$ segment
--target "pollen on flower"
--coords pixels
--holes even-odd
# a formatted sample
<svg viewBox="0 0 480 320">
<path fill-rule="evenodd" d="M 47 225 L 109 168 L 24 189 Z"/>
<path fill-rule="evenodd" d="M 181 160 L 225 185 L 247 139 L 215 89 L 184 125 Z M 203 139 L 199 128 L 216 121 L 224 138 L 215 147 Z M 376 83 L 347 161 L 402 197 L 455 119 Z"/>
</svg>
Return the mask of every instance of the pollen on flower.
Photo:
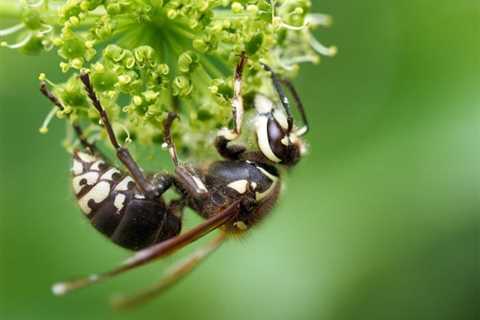
<svg viewBox="0 0 480 320">
<path fill-rule="evenodd" d="M 130 140 L 153 147 L 161 145 L 162 125 L 166 113 L 173 110 L 180 113 L 181 121 L 173 128 L 179 149 L 201 157 L 210 148 L 210 141 L 204 137 L 223 127 L 231 112 L 230 106 L 233 95 L 233 78 L 234 68 L 242 52 L 248 56 L 242 89 L 244 97 L 251 97 L 258 92 L 274 97 L 273 89 L 266 85 L 269 74 L 263 70 L 261 63 L 269 64 L 280 76 L 291 78 L 296 76 L 302 63 L 318 63 L 320 55 L 333 56 L 337 51 L 336 47 L 324 45 L 314 37 L 312 32 L 316 27 L 330 27 L 331 18 L 323 14 L 311 13 L 311 0 L 254 0 L 250 1 L 206 0 L 187 0 L 165 1 L 137 0 L 107 1 L 87 0 L 39 1 L 33 4 L 29 0 L 18 10 L 18 23 L 0 31 L 0 46 L 37 54 L 41 51 L 55 51 L 61 59 L 59 70 L 69 76 L 65 81 L 54 86 L 54 90 L 66 108 L 61 114 L 50 112 L 40 130 L 44 134 L 51 119 L 62 117 L 68 121 L 81 123 L 88 135 L 99 136 L 98 115 L 91 107 L 78 77 L 80 71 L 90 73 L 93 86 L 119 134 L 124 136 L 127 131 Z M 76 143 L 71 133 L 67 146 Z M 44 74 L 40 74 L 39 80 L 49 82 Z M 254 99 L 244 99 L 248 105 Z M 100 135 L 100 139 L 107 139 L 106 135 Z"/>
</svg>

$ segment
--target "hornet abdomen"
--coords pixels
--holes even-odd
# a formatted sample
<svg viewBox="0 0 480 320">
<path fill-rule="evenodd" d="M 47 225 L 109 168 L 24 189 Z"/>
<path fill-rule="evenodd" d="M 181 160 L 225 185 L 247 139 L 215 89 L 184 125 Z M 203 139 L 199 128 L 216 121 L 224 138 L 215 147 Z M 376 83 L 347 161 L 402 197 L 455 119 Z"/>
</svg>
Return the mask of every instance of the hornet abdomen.
<svg viewBox="0 0 480 320">
<path fill-rule="evenodd" d="M 108 164 L 100 158 L 84 152 L 74 152 L 72 172 L 73 176 L 72 185 L 80 208 L 96 229 L 122 247 L 132 250 L 139 250 L 179 234 L 181 227 L 181 222 L 179 218 L 171 214 L 167 214 L 166 204 L 160 199 L 150 200 L 145 197 L 136 184 L 133 178 L 116 168 Z"/>
</svg>

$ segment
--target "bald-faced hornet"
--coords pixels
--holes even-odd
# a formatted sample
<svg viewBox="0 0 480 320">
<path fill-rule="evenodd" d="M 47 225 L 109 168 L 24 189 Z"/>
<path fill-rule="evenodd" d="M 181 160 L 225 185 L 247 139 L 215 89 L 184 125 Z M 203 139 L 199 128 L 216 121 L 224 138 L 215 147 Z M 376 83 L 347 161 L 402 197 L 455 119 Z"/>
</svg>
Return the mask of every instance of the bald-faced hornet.
<svg viewBox="0 0 480 320">
<path fill-rule="evenodd" d="M 118 158 L 126 168 L 126 172 L 112 166 L 94 145 L 85 138 L 80 127 L 74 123 L 74 129 L 84 150 L 73 152 L 73 188 L 79 205 L 94 227 L 118 245 L 137 252 L 118 267 L 108 272 L 53 285 L 53 292 L 58 295 L 104 280 L 171 254 L 216 229 L 221 231 L 217 237 L 168 271 L 158 284 L 133 296 L 118 300 L 118 305 L 127 306 L 142 302 L 160 292 L 187 274 L 230 236 L 243 234 L 264 219 L 277 201 L 281 186 L 280 175 L 276 165 L 293 166 L 298 162 L 304 150 L 304 144 L 301 138 L 309 129 L 303 106 L 296 91 L 290 82 L 279 79 L 269 66 L 263 65 L 270 74 L 275 88 L 280 97 L 282 109 L 264 96 L 258 94 L 255 100 L 256 114 L 254 120 L 258 151 L 249 151 L 245 146 L 231 143 L 240 136 L 244 112 L 242 92 L 242 74 L 247 61 L 246 55 L 242 55 L 236 68 L 234 82 L 234 93 L 232 101 L 233 129 L 223 128 L 219 133 L 214 143 L 217 151 L 225 159 L 201 166 L 184 165 L 178 161 L 177 152 L 171 134 L 171 128 L 178 114 L 170 112 L 164 123 L 164 147 L 168 149 L 175 169 L 174 174 L 162 173 L 146 176 L 128 151 L 118 143 L 107 114 L 95 93 L 88 74 L 81 74 L 80 78 L 93 105 L 99 113 L 101 121 L 115 150 Z M 187 206 L 200 215 L 206 221 L 186 232 L 180 234 L 183 210 Z M 295 127 L 288 99 L 282 88 L 282 82 L 290 89 L 305 124 L 301 129 Z M 65 109 L 60 100 L 42 83 L 41 92 L 61 109 Z M 168 203 L 161 197 L 169 188 L 174 188 L 180 197 Z"/>
</svg>

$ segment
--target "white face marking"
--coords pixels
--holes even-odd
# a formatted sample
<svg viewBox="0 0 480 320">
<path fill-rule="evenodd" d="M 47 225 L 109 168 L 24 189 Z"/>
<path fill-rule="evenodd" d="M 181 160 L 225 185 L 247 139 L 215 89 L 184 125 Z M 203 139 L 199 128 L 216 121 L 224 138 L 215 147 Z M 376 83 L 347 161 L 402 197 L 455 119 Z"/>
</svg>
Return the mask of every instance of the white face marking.
<svg viewBox="0 0 480 320">
<path fill-rule="evenodd" d="M 96 171 L 100 171 L 100 166 L 104 164 L 105 162 L 101 160 L 96 161 L 91 167 L 90 170 Z"/>
<path fill-rule="evenodd" d="M 97 172 L 88 172 L 84 174 L 73 178 L 72 184 L 75 194 L 79 194 L 82 190 L 83 189 L 83 185 L 81 184 L 82 180 L 86 180 L 86 185 L 93 185 L 98 181 L 99 175 Z"/>
<path fill-rule="evenodd" d="M 107 182 L 102 181 L 97 184 L 84 196 L 79 200 L 79 204 L 82 211 L 86 214 L 87 214 L 91 213 L 92 209 L 88 206 L 89 201 L 94 200 L 96 204 L 97 203 L 101 203 L 103 201 L 109 196 L 110 192 L 110 184 Z"/>
<path fill-rule="evenodd" d="M 126 191 L 128 190 L 128 186 L 130 182 L 134 182 L 134 181 L 130 176 L 126 176 L 115 188 L 115 190 L 120 191 Z"/>
<path fill-rule="evenodd" d="M 197 191 L 198 192 L 204 193 L 209 192 L 203 183 L 197 176 L 193 175 L 192 176 L 192 180 L 193 178 L 195 185 L 196 183 Z"/>
<path fill-rule="evenodd" d="M 253 191 L 254 190 L 257 188 L 257 183 L 253 182 L 251 182 L 250 185 Z"/>
<path fill-rule="evenodd" d="M 258 115 L 255 122 L 256 130 L 258 141 L 258 145 L 263 154 L 270 160 L 279 164 L 281 161 L 273 152 L 270 145 L 268 135 L 268 127 L 267 129 L 268 121 L 268 117 L 264 115 Z"/>
<path fill-rule="evenodd" d="M 82 163 L 77 160 L 74 159 L 73 161 L 73 165 L 71 170 L 74 175 L 78 175 L 82 173 L 83 171 L 83 167 Z"/>
<path fill-rule="evenodd" d="M 247 190 L 248 182 L 247 180 L 239 180 L 232 182 L 226 186 L 228 187 L 235 190 L 236 191 L 240 194 L 244 194 Z"/>
<path fill-rule="evenodd" d="M 288 129 L 288 122 L 286 114 L 281 109 L 277 108 L 274 111 L 273 115 L 275 119 L 285 131 L 286 130 Z"/>
<path fill-rule="evenodd" d="M 272 101 L 268 98 L 263 95 L 259 94 L 255 95 L 255 99 L 254 103 L 257 113 L 263 114 L 271 112 L 274 106 Z"/>
<path fill-rule="evenodd" d="M 113 175 L 122 173 L 118 170 L 114 168 L 112 168 L 106 172 L 101 176 L 100 180 L 106 180 L 113 181 Z"/>
<path fill-rule="evenodd" d="M 135 194 L 135 199 L 139 199 L 140 200 L 145 199 L 145 196 L 142 194 Z"/>
<path fill-rule="evenodd" d="M 296 133 L 292 133 L 287 137 L 286 135 L 281 141 L 281 143 L 287 146 L 289 145 L 289 141 L 290 143 L 291 144 L 295 144 L 300 143 L 300 140 Z"/>
<path fill-rule="evenodd" d="M 123 194 L 119 194 L 115 197 L 114 201 L 114 205 L 117 209 L 117 212 L 121 211 L 123 209 L 125 200 L 126 200 L 126 196 Z"/>
<path fill-rule="evenodd" d="M 89 154 L 82 152 L 78 152 L 77 154 L 81 161 L 88 163 L 94 162 L 96 159 L 96 158 Z"/>
</svg>

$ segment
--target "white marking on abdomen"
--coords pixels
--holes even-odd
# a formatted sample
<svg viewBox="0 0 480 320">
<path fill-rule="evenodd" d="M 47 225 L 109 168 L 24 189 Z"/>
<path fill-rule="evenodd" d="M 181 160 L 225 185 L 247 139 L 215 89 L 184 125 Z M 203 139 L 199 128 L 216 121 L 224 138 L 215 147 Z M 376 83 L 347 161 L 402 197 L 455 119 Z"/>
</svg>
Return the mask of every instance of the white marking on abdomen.
<svg viewBox="0 0 480 320">
<path fill-rule="evenodd" d="M 290 134 L 291 135 L 287 135 L 282 138 L 281 143 L 285 145 L 285 146 L 289 146 L 291 144 L 295 144 L 299 143 L 299 139 L 295 132 Z"/>
<path fill-rule="evenodd" d="M 112 168 L 109 170 L 101 176 L 100 180 L 106 180 L 113 181 L 113 175 L 117 173 L 121 173 L 120 171 L 114 168 Z"/>
<path fill-rule="evenodd" d="M 258 141 L 258 145 L 263 154 L 270 160 L 277 163 L 282 162 L 273 152 L 270 145 L 268 134 L 268 117 L 263 115 L 258 115 L 255 122 L 256 130 Z"/>
<path fill-rule="evenodd" d="M 244 194 L 247 190 L 248 181 L 246 180 L 239 180 L 232 182 L 226 186 L 228 187 L 235 190 L 236 191 L 240 194 Z"/>
<path fill-rule="evenodd" d="M 83 167 L 82 163 L 77 160 L 74 159 L 73 161 L 73 165 L 71 169 L 71 171 L 74 175 L 78 175 L 82 173 L 83 171 Z"/>
<path fill-rule="evenodd" d="M 98 181 L 99 175 L 97 172 L 88 172 L 80 176 L 73 178 L 72 183 L 72 184 L 75 194 L 79 194 L 82 190 L 84 186 L 80 184 L 82 180 L 86 180 L 86 184 L 91 186 L 92 185 L 93 185 Z"/>
<path fill-rule="evenodd" d="M 77 154 L 81 161 L 88 163 L 95 162 L 93 161 L 98 160 L 95 157 L 89 154 L 82 152 L 78 152 Z"/>
<path fill-rule="evenodd" d="M 127 197 L 123 194 L 117 194 L 114 200 L 114 205 L 117 209 L 117 212 L 121 211 L 123 209 L 126 198 Z"/>
<path fill-rule="evenodd" d="M 102 202 L 103 201 L 109 196 L 110 192 L 110 185 L 108 182 L 102 181 L 97 184 L 84 196 L 79 200 L 79 203 L 80 207 L 85 214 L 87 214 L 91 213 L 92 209 L 88 206 L 88 204 L 90 200 L 94 200 L 97 204 Z"/>
<path fill-rule="evenodd" d="M 105 162 L 101 160 L 96 161 L 91 167 L 90 170 L 99 171 L 100 171 L 100 166 L 104 164 Z"/>
<path fill-rule="evenodd" d="M 128 190 L 128 186 L 130 182 L 134 182 L 134 181 L 130 176 L 126 176 L 115 188 L 115 190 L 120 191 L 126 191 Z"/>
</svg>

